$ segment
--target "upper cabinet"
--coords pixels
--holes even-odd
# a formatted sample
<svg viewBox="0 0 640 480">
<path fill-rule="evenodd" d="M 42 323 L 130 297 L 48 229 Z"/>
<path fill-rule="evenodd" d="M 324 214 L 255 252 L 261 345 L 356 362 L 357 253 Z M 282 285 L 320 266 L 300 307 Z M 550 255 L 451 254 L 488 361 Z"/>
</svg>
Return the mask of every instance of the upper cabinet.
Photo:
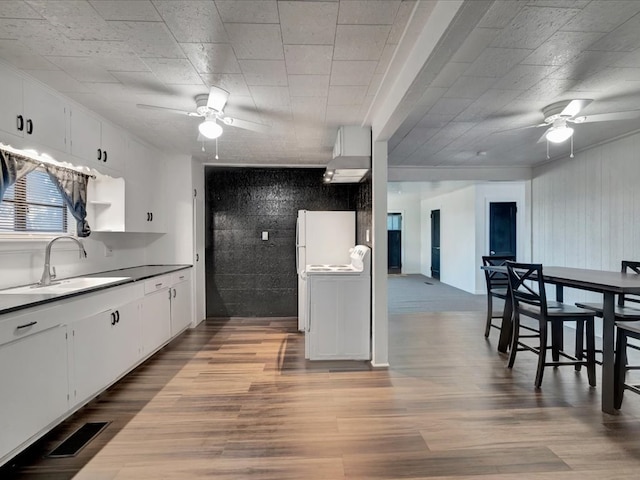
<svg viewBox="0 0 640 480">
<path fill-rule="evenodd" d="M 160 233 L 166 231 L 164 199 L 164 175 L 165 167 L 163 158 L 153 150 L 134 140 L 129 143 L 130 160 L 126 166 L 126 176 L 127 180 L 125 188 L 126 208 L 126 225 L 131 227 L 133 231 Z"/>
<path fill-rule="evenodd" d="M 71 146 L 71 154 L 87 166 L 109 173 L 111 172 L 121 174 L 126 163 L 127 151 L 127 142 L 124 132 L 101 120 L 85 110 L 80 108 L 73 108 L 70 114 Z"/>
<path fill-rule="evenodd" d="M 124 175 L 126 179 L 99 176 L 89 182 L 87 217 L 93 231 L 165 233 L 166 229 L 166 218 L 164 202 L 164 160 L 156 151 L 132 139 L 128 143 L 127 159 Z"/>
<path fill-rule="evenodd" d="M 20 148 L 32 148 L 42 153 L 56 153 L 43 151 L 43 147 L 48 147 L 60 152 L 68 152 L 67 139 L 67 121 L 69 109 L 68 104 L 61 98 L 43 87 L 23 78 L 8 70 L 0 68 L 0 100 L 2 107 L 0 111 L 0 130 L 6 134 L 1 137 L 4 141 Z"/>
</svg>

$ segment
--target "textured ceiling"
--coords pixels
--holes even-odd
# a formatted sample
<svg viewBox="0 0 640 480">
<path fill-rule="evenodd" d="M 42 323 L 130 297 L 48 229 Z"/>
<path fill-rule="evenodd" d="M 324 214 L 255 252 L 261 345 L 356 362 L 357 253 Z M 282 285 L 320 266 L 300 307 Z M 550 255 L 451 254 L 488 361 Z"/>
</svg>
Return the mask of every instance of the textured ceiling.
<svg viewBox="0 0 640 480">
<path fill-rule="evenodd" d="M 423 85 L 422 96 L 409 116 L 391 138 L 389 145 L 389 164 L 396 166 L 530 166 L 546 161 L 546 142 L 537 143 L 546 128 L 518 128 L 540 124 L 544 118 L 542 108 L 557 101 L 583 98 L 595 100 L 580 113 L 588 115 L 640 109 L 640 1 L 539 0 L 535 1 L 495 1 L 477 18 L 475 26 L 460 45 L 458 38 L 444 39 L 438 50 L 449 52 L 448 59 L 433 79 Z M 640 115 L 634 120 L 575 124 L 574 149 L 580 149 L 640 128 Z M 550 144 L 550 158 L 569 155 L 570 141 L 559 145 Z"/>
<path fill-rule="evenodd" d="M 215 85 L 231 91 L 226 114 L 271 126 L 269 135 L 227 127 L 219 141 L 220 163 L 256 165 L 323 165 L 329 162 L 337 125 L 369 122 L 371 103 L 382 98 L 393 83 L 394 69 L 387 69 L 396 50 L 410 51 L 438 1 L 394 0 L 286 1 L 266 0 L 25 0 L 1 0 L 0 5 L 0 58 L 164 150 L 192 154 L 211 161 L 216 147 L 209 141 L 205 153 L 197 139 L 197 119 L 161 111 L 135 108 L 140 103 L 184 110 L 195 109 L 194 97 Z M 542 122 L 542 107 L 559 100 L 586 98 L 595 100 L 582 112 L 586 115 L 640 109 L 640 1 L 594 0 L 466 0 L 404 99 L 406 113 L 389 142 L 390 166 L 525 166 L 546 162 L 546 143 L 536 143 L 544 129 L 510 130 Z M 640 119 L 577 125 L 574 138 L 576 150 L 640 128 Z M 569 146 L 552 146 L 551 157 L 567 155 Z"/>
<path fill-rule="evenodd" d="M 271 126 L 269 135 L 228 127 L 219 141 L 221 162 L 255 164 L 326 164 L 330 159 L 338 125 L 361 124 L 416 2 L 395 0 L 299 1 L 250 0 L 99 0 L 93 1 L 71 0 L 1 0 L 0 5 L 0 58 L 161 148 L 210 158 L 215 149 L 211 141 L 204 155 L 197 140 L 198 120 L 164 111 L 135 108 L 140 103 L 185 110 L 195 110 L 194 95 L 206 93 L 212 84 L 231 92 L 225 114 Z"/>
</svg>

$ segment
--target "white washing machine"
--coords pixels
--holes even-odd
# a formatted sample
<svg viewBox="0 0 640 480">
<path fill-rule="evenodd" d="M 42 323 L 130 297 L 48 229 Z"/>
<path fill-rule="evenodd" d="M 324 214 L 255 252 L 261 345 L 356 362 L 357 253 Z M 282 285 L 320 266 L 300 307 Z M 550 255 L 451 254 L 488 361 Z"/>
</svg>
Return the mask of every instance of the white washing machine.
<svg viewBox="0 0 640 480">
<path fill-rule="evenodd" d="M 369 247 L 359 244 L 351 250 L 350 257 L 352 263 L 341 265 L 308 265 L 306 269 L 308 302 L 308 323 L 305 334 L 305 357 L 310 360 L 370 360 L 371 314 L 371 264 Z"/>
</svg>

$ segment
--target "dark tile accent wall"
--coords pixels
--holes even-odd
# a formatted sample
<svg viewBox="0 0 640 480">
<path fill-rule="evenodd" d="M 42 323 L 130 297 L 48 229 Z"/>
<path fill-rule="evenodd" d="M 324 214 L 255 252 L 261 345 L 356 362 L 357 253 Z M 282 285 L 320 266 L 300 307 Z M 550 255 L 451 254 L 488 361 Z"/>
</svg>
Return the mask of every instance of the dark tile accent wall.
<svg viewBox="0 0 640 480">
<path fill-rule="evenodd" d="M 359 184 L 324 184 L 321 179 L 325 169 L 272 169 L 208 167 L 205 171 L 206 193 L 206 219 L 205 224 L 206 246 L 206 302 L 207 316 L 214 317 L 272 317 L 297 315 L 297 279 L 295 261 L 295 232 L 297 211 L 301 209 L 314 210 L 357 210 L 357 242 L 364 241 L 366 228 L 370 229 L 371 214 L 370 181 Z M 269 232 L 269 241 L 260 240 L 262 231 Z"/>
</svg>

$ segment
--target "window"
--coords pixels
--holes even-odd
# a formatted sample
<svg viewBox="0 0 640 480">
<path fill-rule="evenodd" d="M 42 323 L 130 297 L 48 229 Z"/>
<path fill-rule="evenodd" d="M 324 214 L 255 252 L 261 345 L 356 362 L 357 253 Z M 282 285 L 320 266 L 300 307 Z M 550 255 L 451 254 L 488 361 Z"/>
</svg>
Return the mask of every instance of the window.
<svg viewBox="0 0 640 480">
<path fill-rule="evenodd" d="M 37 232 L 69 232 L 68 211 L 65 203 L 56 186 L 44 170 L 36 169 L 23 177 L 7 189 L 0 205 L 0 232 L 32 233 Z"/>
</svg>

